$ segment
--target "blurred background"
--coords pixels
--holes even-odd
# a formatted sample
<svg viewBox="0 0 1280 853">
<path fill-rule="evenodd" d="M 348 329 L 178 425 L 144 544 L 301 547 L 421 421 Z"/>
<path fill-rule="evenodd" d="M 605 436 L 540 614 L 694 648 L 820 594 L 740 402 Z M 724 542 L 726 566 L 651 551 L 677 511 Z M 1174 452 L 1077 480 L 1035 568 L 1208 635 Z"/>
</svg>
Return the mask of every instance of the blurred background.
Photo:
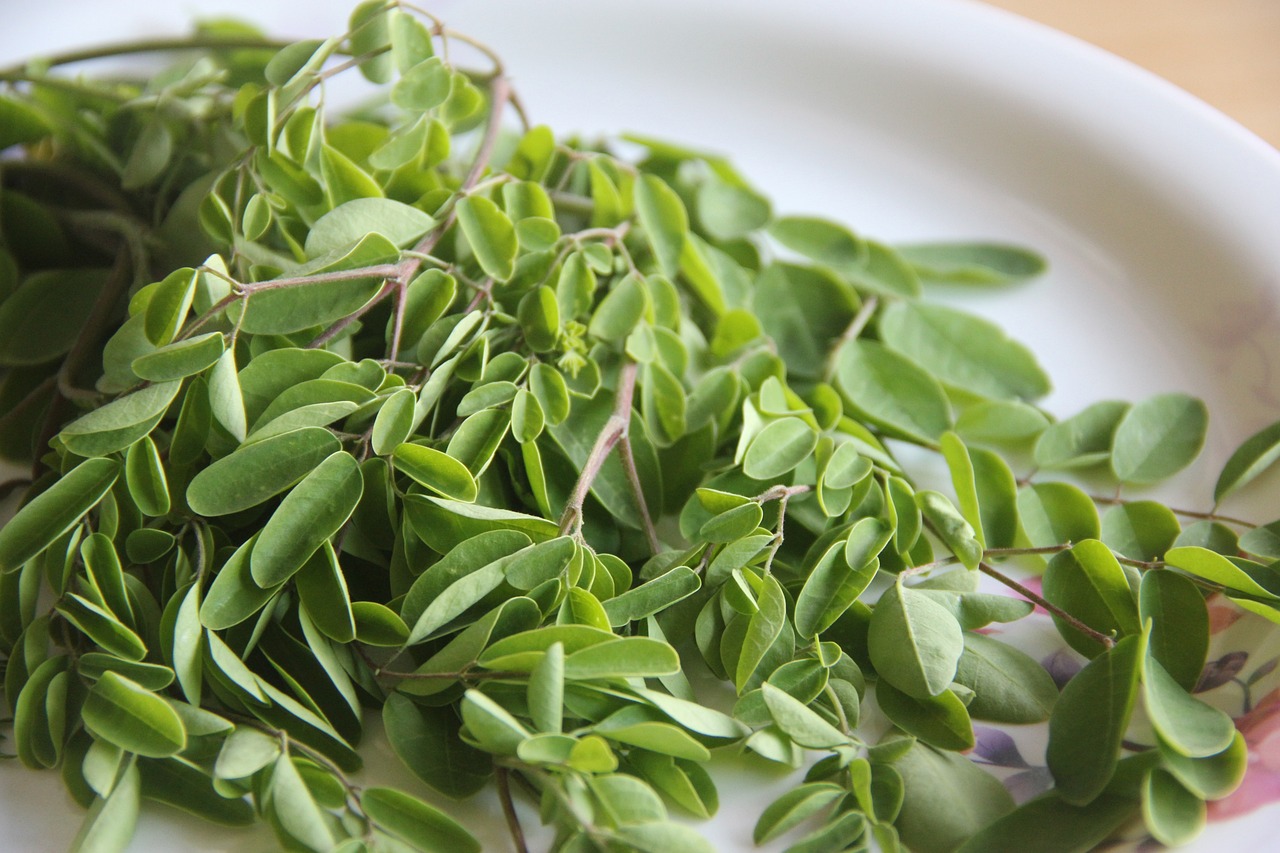
<svg viewBox="0 0 1280 853">
<path fill-rule="evenodd" d="M 1156 73 L 1220 109 L 1271 143 L 1280 148 L 1280 0 L 985 0 L 991 5 L 1001 7 L 1084 39 Z"/>
</svg>

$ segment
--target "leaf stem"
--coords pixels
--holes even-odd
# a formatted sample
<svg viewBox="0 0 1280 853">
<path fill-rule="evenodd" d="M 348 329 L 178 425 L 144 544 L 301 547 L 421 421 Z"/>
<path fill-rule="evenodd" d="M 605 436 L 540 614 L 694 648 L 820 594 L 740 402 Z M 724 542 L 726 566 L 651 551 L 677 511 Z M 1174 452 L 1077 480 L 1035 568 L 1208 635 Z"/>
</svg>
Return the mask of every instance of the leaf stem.
<svg viewBox="0 0 1280 853">
<path fill-rule="evenodd" d="M 495 777 L 502 808 L 513 843 L 518 853 L 530 853 L 512 798 L 509 781 L 509 768 L 500 765 L 495 768 Z"/>
<path fill-rule="evenodd" d="M 1170 512 L 1183 517 L 1214 521 L 1251 529 L 1259 526 L 1254 522 L 1221 514 L 1214 511 L 1199 511 L 1170 507 L 1166 507 Z M 1106 496 L 1090 495 L 1091 500 L 1098 504 L 1105 505 L 1125 505 L 1135 502 L 1131 499 L 1127 499 L 1119 496 Z"/>
<path fill-rule="evenodd" d="M 825 381 L 830 382 L 836 373 L 837 365 L 837 355 L 843 345 L 857 338 L 866 327 L 878 307 L 879 301 L 877 296 L 872 295 L 866 299 L 836 344 L 832 347 L 830 356 L 824 376 Z"/>
<path fill-rule="evenodd" d="M 581 538 L 583 507 L 587 496 L 610 452 L 628 433 L 637 372 L 637 364 L 628 360 L 622 366 L 615 395 L 614 409 L 596 439 L 566 504 L 560 523 L 561 535 L 571 534 Z M 647 517 L 647 508 L 643 512 Z"/>
<path fill-rule="evenodd" d="M 145 53 L 184 50 L 226 50 L 259 48 L 277 50 L 287 46 L 289 42 L 276 41 L 257 36 L 230 36 L 196 35 L 194 36 L 149 38 L 70 51 L 43 58 L 41 65 L 49 68 L 99 59 Z M 11 79 L 26 80 L 26 66 L 21 64 L 0 69 L 0 79 Z"/>
<path fill-rule="evenodd" d="M 1108 649 L 1114 647 L 1116 641 L 1112 637 L 1095 630 L 1077 618 L 1007 575 L 1000 572 L 985 561 L 980 561 L 979 570 L 1017 592 L 1024 598 L 1048 611 L 1061 619 L 1073 628 L 1100 643 Z"/>
</svg>

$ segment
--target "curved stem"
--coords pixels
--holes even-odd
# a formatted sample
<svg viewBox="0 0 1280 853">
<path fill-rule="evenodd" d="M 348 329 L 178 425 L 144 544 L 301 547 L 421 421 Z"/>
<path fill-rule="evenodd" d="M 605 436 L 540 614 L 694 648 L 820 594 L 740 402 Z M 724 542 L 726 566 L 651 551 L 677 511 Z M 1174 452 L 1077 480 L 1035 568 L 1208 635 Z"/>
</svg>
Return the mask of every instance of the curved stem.
<svg viewBox="0 0 1280 853">
<path fill-rule="evenodd" d="M 1073 628 L 1110 649 L 1115 645 L 1115 639 L 1092 628 L 1077 618 L 1015 580 L 995 569 L 984 561 L 979 563 L 979 570 L 1017 592 L 1024 598 L 1048 611 L 1063 620 Z"/>
<path fill-rule="evenodd" d="M 65 52 L 42 58 L 42 65 L 49 68 L 99 59 L 145 53 L 185 50 L 227 50 L 253 48 L 279 50 L 290 43 L 253 36 L 232 36 L 194 35 L 196 36 L 147 38 L 107 45 L 102 45 Z M 25 80 L 25 65 L 15 65 L 0 70 L 0 79 L 8 79 L 15 76 Z"/>
<path fill-rule="evenodd" d="M 560 533 L 581 536 L 583 506 L 590 489 L 613 448 L 628 433 L 638 365 L 629 361 L 624 363 L 620 372 L 613 411 L 598 435 L 565 507 L 560 524 Z"/>
</svg>

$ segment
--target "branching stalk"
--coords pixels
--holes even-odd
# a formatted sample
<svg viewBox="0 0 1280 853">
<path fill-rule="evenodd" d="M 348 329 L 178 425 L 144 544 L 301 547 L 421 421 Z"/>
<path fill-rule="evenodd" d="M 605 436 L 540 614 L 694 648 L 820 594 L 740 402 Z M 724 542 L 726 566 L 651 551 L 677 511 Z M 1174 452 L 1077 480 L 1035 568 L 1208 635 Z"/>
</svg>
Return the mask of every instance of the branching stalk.
<svg viewBox="0 0 1280 853">
<path fill-rule="evenodd" d="M 1013 590 L 1026 599 L 1061 619 L 1075 629 L 1108 648 L 1114 647 L 1115 639 L 1092 628 L 1077 618 L 1012 578 L 1000 572 L 983 560 L 978 566 L 981 571 Z"/>
</svg>

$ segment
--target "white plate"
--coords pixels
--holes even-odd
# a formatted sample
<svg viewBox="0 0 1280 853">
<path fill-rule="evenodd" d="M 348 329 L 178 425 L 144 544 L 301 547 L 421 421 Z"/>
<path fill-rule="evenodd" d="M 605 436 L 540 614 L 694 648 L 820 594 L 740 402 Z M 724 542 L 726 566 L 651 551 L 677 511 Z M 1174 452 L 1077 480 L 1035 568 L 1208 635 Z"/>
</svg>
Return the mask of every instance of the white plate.
<svg viewBox="0 0 1280 853">
<path fill-rule="evenodd" d="M 1194 98 L 1114 57 L 1029 22 L 966 0 L 810 0 L 804 4 L 733 0 L 556 0 L 439 0 L 432 6 L 449 24 L 491 44 L 503 56 L 534 119 L 564 132 L 642 131 L 729 154 L 783 212 L 821 213 L 885 240 L 984 238 L 1025 242 L 1048 255 L 1053 269 L 1043 280 L 1009 292 L 965 295 L 966 304 L 1006 325 L 1035 350 L 1058 385 L 1047 406 L 1062 415 L 1097 399 L 1184 389 L 1205 396 L 1215 417 L 1203 463 L 1177 480 L 1174 492 L 1182 504 L 1206 509 L 1219 465 L 1245 435 L 1280 416 L 1280 337 L 1273 335 L 1280 291 L 1280 154 Z M 255 18 L 276 34 L 317 37 L 341 31 L 349 7 L 345 0 L 136 0 L 118 3 L 48 0 L 7 9 L 0 37 L 0 63 L 72 45 L 182 31 L 193 14 L 215 11 Z M 0 847 L 33 851 L 66 849 L 81 817 L 52 774 L 39 774 L 0 765 Z M 750 829 L 763 806 L 795 778 L 725 765 L 721 814 L 704 828 L 720 850 L 751 850 Z M 146 811 L 134 850 L 270 850 L 266 837 L 211 830 L 156 808 Z M 1280 806 L 1211 827 L 1195 850 L 1268 849 Z M 493 800 L 456 807 L 493 850 L 510 849 Z M 1270 520 L 1260 498 L 1268 487 L 1254 489 L 1256 518 Z M 384 743 L 369 746 L 385 760 Z"/>
</svg>

